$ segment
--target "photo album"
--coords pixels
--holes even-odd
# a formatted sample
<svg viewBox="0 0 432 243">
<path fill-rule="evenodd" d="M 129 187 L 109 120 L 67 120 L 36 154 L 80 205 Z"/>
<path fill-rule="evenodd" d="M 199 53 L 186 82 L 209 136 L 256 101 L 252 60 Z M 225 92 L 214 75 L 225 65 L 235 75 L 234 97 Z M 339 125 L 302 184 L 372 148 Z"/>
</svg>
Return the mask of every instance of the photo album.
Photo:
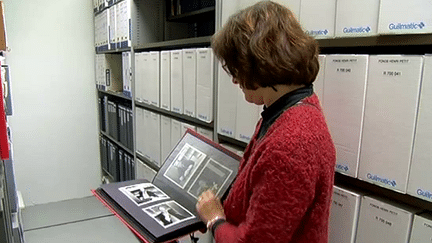
<svg viewBox="0 0 432 243">
<path fill-rule="evenodd" d="M 238 171 L 240 157 L 227 149 L 189 129 L 171 152 L 154 178 L 151 182 L 144 179 L 140 179 L 115 183 L 105 184 L 92 191 L 94 195 L 143 241 L 148 243 L 159 242 L 169 242 L 200 229 L 204 229 L 205 225 L 200 219 L 195 208 L 197 200 L 201 193 L 211 188 L 220 199 L 225 196 Z"/>
</svg>

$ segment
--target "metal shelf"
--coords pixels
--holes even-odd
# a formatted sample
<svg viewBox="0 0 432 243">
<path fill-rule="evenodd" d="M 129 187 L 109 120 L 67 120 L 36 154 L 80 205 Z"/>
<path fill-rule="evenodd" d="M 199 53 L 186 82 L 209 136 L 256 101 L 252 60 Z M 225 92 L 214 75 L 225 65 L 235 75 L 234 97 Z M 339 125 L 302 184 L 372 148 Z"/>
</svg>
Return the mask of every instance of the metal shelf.
<svg viewBox="0 0 432 243">
<path fill-rule="evenodd" d="M 390 200 L 422 209 L 432 209 L 432 202 L 427 201 L 407 194 L 394 191 L 365 181 L 342 174 L 338 172 L 335 172 L 335 185 L 350 188 L 361 190 L 372 195 L 376 195 L 390 199 Z"/>
<path fill-rule="evenodd" d="M 319 39 L 317 40 L 321 48 L 347 47 L 364 47 L 387 46 L 395 46 L 393 47 L 402 46 L 417 46 L 432 45 L 432 34 L 408 34 L 406 35 L 383 35 L 360 37 L 343 37 L 328 39 Z"/>
<path fill-rule="evenodd" d="M 215 16 L 215 8 L 213 5 L 212 7 L 208 7 L 193 11 L 178 15 L 172 16 L 167 17 L 167 21 L 178 22 L 188 22 L 195 21 L 199 20 L 203 18 L 214 18 Z"/>
<path fill-rule="evenodd" d="M 147 158 L 138 152 L 135 153 L 137 158 L 143 162 L 152 169 L 157 172 L 160 168 L 152 162 Z"/>
<path fill-rule="evenodd" d="M 213 130 L 214 126 L 214 122 L 208 123 L 192 117 L 172 112 L 163 109 L 150 105 L 144 103 L 139 101 L 135 100 L 135 106 L 149 110 L 156 113 L 160 114 L 182 121 L 182 122 L 191 123 L 195 125 Z"/>
<path fill-rule="evenodd" d="M 134 46 L 134 50 L 137 51 L 153 50 L 172 49 L 180 48 L 195 47 L 202 47 L 209 46 L 211 41 L 211 36 L 206 36 L 202 37 L 188 38 L 182 39 L 165 41 L 145 44 Z"/>
<path fill-rule="evenodd" d="M 423 209 L 432 209 L 432 202 L 427 201 L 413 196 L 388 189 L 365 181 L 342 174 L 338 172 L 335 172 L 335 186 L 341 186 L 362 191 L 368 194 L 381 196 L 403 204 L 409 205 L 416 208 Z M 219 142 L 224 142 L 244 148 L 248 145 L 243 142 L 237 140 L 220 134 L 218 134 Z"/>
<path fill-rule="evenodd" d="M 104 131 L 100 131 L 101 134 L 109 139 L 123 150 L 127 152 L 128 153 L 133 156 L 134 154 L 132 150 L 131 150 L 121 143 L 105 132 Z"/>
<path fill-rule="evenodd" d="M 114 182 L 115 182 L 115 179 L 106 169 L 102 168 L 103 175 L 108 176 L 111 181 Z"/>
<path fill-rule="evenodd" d="M 226 143 L 234 145 L 244 149 L 247 147 L 248 143 L 243 142 L 233 138 L 223 135 L 218 133 L 218 139 L 219 143 L 225 142 Z"/>
<path fill-rule="evenodd" d="M 96 54 L 121 54 L 123 52 L 131 51 L 131 48 L 129 47 L 127 48 L 123 48 L 110 50 L 102 51 L 96 51 Z"/>
<path fill-rule="evenodd" d="M 126 96 L 121 92 L 106 91 L 100 90 L 98 89 L 99 92 L 105 94 L 113 96 L 124 99 L 129 101 L 133 101 L 132 100 L 131 98 Z"/>
</svg>

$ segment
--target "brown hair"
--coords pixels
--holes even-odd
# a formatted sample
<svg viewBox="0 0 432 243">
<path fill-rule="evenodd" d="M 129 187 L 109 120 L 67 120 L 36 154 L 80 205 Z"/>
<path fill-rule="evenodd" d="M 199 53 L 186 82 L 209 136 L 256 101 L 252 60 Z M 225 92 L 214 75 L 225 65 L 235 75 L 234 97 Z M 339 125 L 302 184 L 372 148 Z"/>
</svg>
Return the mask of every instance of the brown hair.
<svg viewBox="0 0 432 243">
<path fill-rule="evenodd" d="M 224 26 L 212 38 L 212 47 L 216 56 L 221 60 L 224 68 L 230 75 L 237 79 L 240 85 L 248 89 L 255 89 L 259 87 L 269 87 L 279 84 L 310 84 L 314 81 L 319 69 L 318 57 L 319 51 L 317 41 L 306 34 L 293 14 L 289 9 L 279 4 L 269 1 L 262 1 L 232 15 Z"/>
</svg>

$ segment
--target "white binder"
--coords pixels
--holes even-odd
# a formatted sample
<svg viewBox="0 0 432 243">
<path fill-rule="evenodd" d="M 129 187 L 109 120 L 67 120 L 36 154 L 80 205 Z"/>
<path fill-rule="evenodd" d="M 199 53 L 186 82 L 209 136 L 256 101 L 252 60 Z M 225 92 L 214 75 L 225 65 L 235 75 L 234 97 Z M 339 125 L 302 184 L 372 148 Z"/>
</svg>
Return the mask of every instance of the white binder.
<svg viewBox="0 0 432 243">
<path fill-rule="evenodd" d="M 172 51 L 171 52 L 171 92 L 171 111 L 175 112 L 176 113 L 183 114 L 183 67 L 182 62 L 183 64 L 182 50 L 174 50 Z"/>
<path fill-rule="evenodd" d="M 171 52 L 169 51 L 161 51 L 160 64 L 160 90 L 161 88 L 160 97 L 160 106 L 162 109 L 170 111 L 171 109 Z"/>
<path fill-rule="evenodd" d="M 144 87 L 143 72 L 143 53 L 138 52 L 136 53 L 135 54 L 135 98 L 137 101 L 144 102 L 143 85 Z"/>
<path fill-rule="evenodd" d="M 150 136 L 152 135 L 151 126 L 152 121 L 151 120 L 151 112 L 148 110 L 144 109 L 144 124 L 143 128 L 144 136 L 144 140 L 143 144 L 144 148 L 144 156 L 147 160 L 152 161 L 151 154 L 151 150 L 152 146 L 151 144 L 153 140 L 154 139 Z"/>
<path fill-rule="evenodd" d="M 117 31 L 116 23 L 117 25 L 116 17 L 117 9 L 116 11 L 117 5 L 114 5 L 109 8 L 109 49 L 113 49 L 112 50 L 116 49 L 116 29 Z"/>
<path fill-rule="evenodd" d="M 152 181 L 156 175 L 157 173 L 156 171 L 151 168 L 143 162 L 141 160 L 137 159 L 136 168 L 136 179 L 145 179 L 149 181 Z"/>
<path fill-rule="evenodd" d="M 149 151 L 149 155 L 152 162 L 159 167 L 161 166 L 161 134 L 161 122 L 160 115 L 156 113 L 152 112 L 150 112 L 150 120 L 148 134 Z"/>
<path fill-rule="evenodd" d="M 180 121 L 173 119 L 171 119 L 171 148 L 174 148 L 177 144 L 178 142 L 181 138 L 183 134 L 182 133 L 182 125 Z"/>
<path fill-rule="evenodd" d="M 197 70 L 196 49 L 182 49 L 183 55 L 183 96 L 183 114 L 188 115 L 186 116 L 196 117 L 196 84 L 197 86 L 196 74 Z"/>
<path fill-rule="evenodd" d="M 136 150 L 140 155 L 144 156 L 145 152 L 144 154 L 145 147 L 144 149 L 144 140 L 146 135 L 144 131 L 144 125 L 145 127 L 144 120 L 144 110 L 141 108 L 137 107 L 135 108 L 136 116 L 136 133 L 135 131 L 136 137 Z"/>
<path fill-rule="evenodd" d="M 239 87 L 232 82 L 232 79 L 223 69 L 219 62 L 218 79 L 218 100 L 217 98 L 218 105 L 217 107 L 218 111 L 218 116 L 217 129 L 218 133 L 228 137 L 235 138 L 236 131 L 237 105 L 237 98 L 239 90 Z"/>
<path fill-rule="evenodd" d="M 141 69 L 141 77 L 142 83 L 141 87 L 142 99 L 143 102 L 150 105 L 150 98 L 151 94 L 150 93 L 152 79 L 151 81 L 151 57 L 150 52 L 143 52 L 141 58 L 141 62 L 142 61 L 140 69 Z"/>
<path fill-rule="evenodd" d="M 160 58 L 160 52 L 156 51 L 151 51 L 150 54 L 149 62 L 150 62 L 148 66 L 149 67 L 148 80 L 147 84 L 148 86 L 148 92 L 147 92 L 150 104 L 154 106 L 159 107 L 160 105 Z"/>
<path fill-rule="evenodd" d="M 128 97 L 131 98 L 132 98 L 132 86 L 131 67 L 131 52 L 123 52 L 122 55 L 122 68 L 123 88 L 123 94 Z"/>
<path fill-rule="evenodd" d="M 161 161 L 165 161 L 165 160 L 171 151 L 173 147 L 171 145 L 171 118 L 161 115 Z"/>
<path fill-rule="evenodd" d="M 260 117 L 260 106 L 250 103 L 245 100 L 243 92 L 238 88 L 237 101 L 237 109 L 235 134 L 235 138 L 240 141 L 247 143 L 249 143 L 252 137 L 256 127 L 258 121 Z"/>
<path fill-rule="evenodd" d="M 214 88 L 213 90 L 214 80 L 214 58 L 213 53 L 211 48 L 198 48 L 197 51 L 197 103 L 196 101 L 197 118 L 205 122 L 209 123 L 213 121 L 213 96 Z"/>
</svg>

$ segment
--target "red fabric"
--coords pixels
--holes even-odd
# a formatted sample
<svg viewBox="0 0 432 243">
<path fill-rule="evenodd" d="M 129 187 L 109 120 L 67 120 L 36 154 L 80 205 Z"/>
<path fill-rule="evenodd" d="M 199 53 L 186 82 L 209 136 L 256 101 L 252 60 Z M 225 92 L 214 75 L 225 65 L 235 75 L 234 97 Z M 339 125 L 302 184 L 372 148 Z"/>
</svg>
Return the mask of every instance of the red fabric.
<svg viewBox="0 0 432 243">
<path fill-rule="evenodd" d="M 1 159 L 5 160 L 9 159 L 9 146 L 7 134 L 6 121 L 6 117 L 4 107 L 3 87 L 2 81 L 0 76 L 0 92 L 1 96 L 0 109 L 0 155 Z"/>
<path fill-rule="evenodd" d="M 298 242 L 313 243 L 328 242 L 328 222 L 334 175 L 334 169 L 336 157 L 334 145 L 321 110 L 316 94 L 304 99 L 298 104 L 285 111 L 274 123 L 260 140 L 256 141 L 257 132 L 261 122 L 258 123 L 255 133 L 245 152 L 244 156 L 240 164 L 239 173 L 227 198 L 224 203 L 224 208 L 228 223 L 221 224 L 215 231 L 215 239 L 217 243 L 231 243 L 236 242 L 259 243 Z"/>
</svg>

